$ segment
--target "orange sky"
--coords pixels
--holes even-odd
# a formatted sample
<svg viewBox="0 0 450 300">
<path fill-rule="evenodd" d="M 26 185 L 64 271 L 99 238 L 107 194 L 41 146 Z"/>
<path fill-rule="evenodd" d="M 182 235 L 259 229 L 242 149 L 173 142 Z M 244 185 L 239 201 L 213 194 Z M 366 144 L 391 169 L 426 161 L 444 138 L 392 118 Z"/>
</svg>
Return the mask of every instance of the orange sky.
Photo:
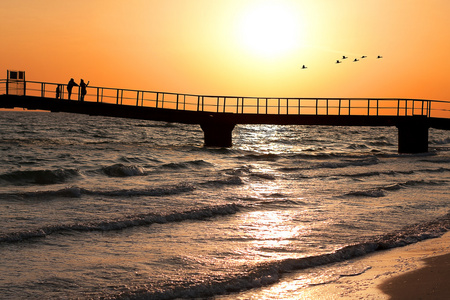
<svg viewBox="0 0 450 300">
<path fill-rule="evenodd" d="M 0 2 L 1 37 L 0 58 L 0 78 L 6 78 L 6 70 L 26 70 L 27 80 L 65 83 L 71 78 L 89 80 L 91 85 L 99 86 L 197 94 L 275 97 L 390 97 L 450 100 L 450 0 L 276 0 L 272 1 L 256 0 L 84 0 L 72 1 L 50 0 L 15 0 Z M 334 62 L 343 55 L 350 57 L 339 65 Z M 359 62 L 351 62 L 356 57 L 360 58 Z"/>
</svg>

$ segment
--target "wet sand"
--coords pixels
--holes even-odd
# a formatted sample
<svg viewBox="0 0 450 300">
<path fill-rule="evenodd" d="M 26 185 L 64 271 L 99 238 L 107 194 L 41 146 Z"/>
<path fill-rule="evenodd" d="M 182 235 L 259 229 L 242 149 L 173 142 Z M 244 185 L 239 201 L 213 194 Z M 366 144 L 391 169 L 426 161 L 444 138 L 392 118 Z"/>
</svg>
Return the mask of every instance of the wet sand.
<svg viewBox="0 0 450 300">
<path fill-rule="evenodd" d="M 345 276 L 332 283 L 310 287 L 302 295 L 302 299 L 411 299 L 449 299 L 450 291 L 450 232 L 439 238 L 429 239 L 409 246 L 378 252 L 354 261 L 355 265 L 362 265 L 368 268 L 364 273 L 354 276 Z"/>
<path fill-rule="evenodd" d="M 439 256 L 431 257 L 424 259 L 426 265 L 418 270 L 412 271 L 385 281 L 380 287 L 381 291 L 389 295 L 393 299 L 450 299 L 450 254 L 446 254 Z"/>
</svg>

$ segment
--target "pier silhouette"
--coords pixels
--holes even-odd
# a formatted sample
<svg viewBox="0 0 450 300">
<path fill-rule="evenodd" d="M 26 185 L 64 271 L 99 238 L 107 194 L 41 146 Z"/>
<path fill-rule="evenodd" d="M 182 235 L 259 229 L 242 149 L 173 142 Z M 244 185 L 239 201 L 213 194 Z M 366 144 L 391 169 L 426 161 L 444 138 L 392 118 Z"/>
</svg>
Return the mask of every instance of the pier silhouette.
<svg viewBox="0 0 450 300">
<path fill-rule="evenodd" d="M 70 101 L 63 84 L 34 81 L 18 81 L 4 78 L 0 83 L 0 108 L 19 108 L 115 117 L 151 120 L 200 125 L 204 133 L 205 146 L 224 147 L 232 147 L 232 131 L 237 124 L 315 125 L 340 126 L 394 126 L 398 128 L 398 153 L 419 153 L 428 151 L 428 128 L 450 130 L 450 102 L 445 101 L 418 99 L 370 98 L 289 98 L 198 95 L 90 86 L 86 88 L 87 92 L 81 99 L 80 87 L 75 87 Z"/>
</svg>

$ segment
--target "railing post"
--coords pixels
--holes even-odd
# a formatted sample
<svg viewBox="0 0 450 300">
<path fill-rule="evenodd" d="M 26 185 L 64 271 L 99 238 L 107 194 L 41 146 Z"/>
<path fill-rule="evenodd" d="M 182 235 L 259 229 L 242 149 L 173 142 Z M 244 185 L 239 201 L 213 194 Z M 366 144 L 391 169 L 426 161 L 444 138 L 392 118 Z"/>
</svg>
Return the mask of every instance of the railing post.
<svg viewBox="0 0 450 300">
<path fill-rule="evenodd" d="M 241 107 L 241 112 L 243 115 L 244 111 L 244 99 L 246 98 L 242 97 L 241 96 L 242 101 L 241 99 L 242 102 Z"/>
<path fill-rule="evenodd" d="M 379 99 L 377 99 L 376 102 L 376 115 L 379 116 Z"/>
<path fill-rule="evenodd" d="M 329 99 L 324 100 L 326 101 L 326 114 L 328 117 L 329 111 Z"/>
<path fill-rule="evenodd" d="M 278 98 L 278 116 L 280 113 L 280 109 L 281 103 L 280 98 Z"/>
<path fill-rule="evenodd" d="M 9 95 L 9 80 L 7 77 L 6 82 L 6 95 Z"/>
<path fill-rule="evenodd" d="M 370 115 L 370 99 L 368 99 L 367 114 L 369 117 Z"/>
<path fill-rule="evenodd" d="M 338 110 L 338 114 L 340 117 L 341 113 L 341 99 L 339 99 Z"/>
<path fill-rule="evenodd" d="M 139 106 L 139 91 L 137 91 L 136 105 L 137 106 Z"/>
<path fill-rule="evenodd" d="M 159 96 L 159 92 L 157 92 L 156 95 L 156 101 L 155 106 L 156 104 L 155 108 L 158 108 Z"/>
<path fill-rule="evenodd" d="M 44 98 L 45 96 L 45 83 L 41 83 L 41 97 Z"/>
<path fill-rule="evenodd" d="M 259 108 L 260 102 L 260 98 L 257 98 L 257 114 L 259 114 Z"/>
<path fill-rule="evenodd" d="M 97 102 L 99 102 L 99 89 L 97 86 Z"/>
<path fill-rule="evenodd" d="M 164 108 L 165 94 L 166 93 L 162 93 L 162 94 L 161 108 Z"/>
<path fill-rule="evenodd" d="M 220 99 L 220 97 L 217 97 L 217 108 L 216 112 L 219 113 Z"/>
<path fill-rule="evenodd" d="M 286 113 L 288 116 L 289 112 L 289 98 L 286 98 Z"/>
<path fill-rule="evenodd" d="M 348 99 L 348 115 L 351 115 L 351 99 Z"/>
<path fill-rule="evenodd" d="M 237 97 L 236 110 L 236 114 L 240 113 L 239 112 L 239 97 Z"/>
<path fill-rule="evenodd" d="M 301 101 L 299 97 L 298 102 L 298 115 L 302 114 L 301 113 L 300 106 L 301 108 Z"/>
<path fill-rule="evenodd" d="M 23 95 L 26 96 L 26 81 L 23 82 L 24 88 L 24 90 Z"/>
<path fill-rule="evenodd" d="M 176 110 L 180 109 L 179 108 L 179 94 L 177 94 Z"/>
<path fill-rule="evenodd" d="M 316 111 L 316 115 L 318 115 L 318 103 L 319 99 L 316 99 L 316 103 L 315 107 Z"/>
<path fill-rule="evenodd" d="M 268 114 L 268 98 L 265 98 L 266 104 L 266 109 L 265 114 Z"/>
<path fill-rule="evenodd" d="M 116 103 L 118 106 L 119 102 L 119 89 L 117 89 L 116 98 Z"/>
</svg>

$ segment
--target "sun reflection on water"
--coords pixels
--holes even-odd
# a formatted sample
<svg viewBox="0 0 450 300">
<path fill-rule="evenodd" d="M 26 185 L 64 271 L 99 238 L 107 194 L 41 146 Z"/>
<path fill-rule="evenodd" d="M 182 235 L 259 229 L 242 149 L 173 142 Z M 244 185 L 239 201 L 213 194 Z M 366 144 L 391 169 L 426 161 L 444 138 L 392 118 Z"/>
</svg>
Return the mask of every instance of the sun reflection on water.
<svg viewBox="0 0 450 300">
<path fill-rule="evenodd" d="M 251 241 L 248 251 L 254 255 L 261 257 L 261 260 L 268 258 L 277 259 L 281 259 L 285 258 L 283 253 L 290 256 L 295 249 L 293 245 L 298 237 L 304 235 L 307 231 L 306 227 L 294 223 L 292 214 L 288 211 L 258 211 L 256 212 L 250 212 L 243 217 L 243 222 L 241 226 L 241 229 L 246 238 Z"/>
</svg>

